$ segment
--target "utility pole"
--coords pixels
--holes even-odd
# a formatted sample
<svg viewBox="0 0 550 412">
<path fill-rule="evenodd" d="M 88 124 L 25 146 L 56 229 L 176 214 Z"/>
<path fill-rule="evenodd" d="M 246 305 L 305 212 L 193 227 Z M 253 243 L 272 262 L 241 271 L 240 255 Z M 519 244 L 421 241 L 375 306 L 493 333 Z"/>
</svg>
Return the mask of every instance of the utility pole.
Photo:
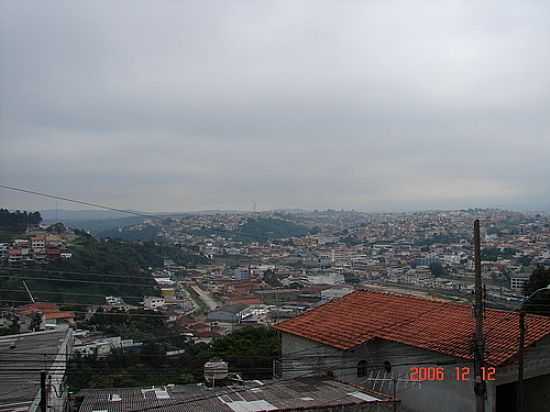
<svg viewBox="0 0 550 412">
<path fill-rule="evenodd" d="M 519 330 L 518 365 L 518 380 L 516 404 L 516 412 L 523 412 L 524 408 L 524 367 L 525 345 L 526 328 L 525 319 L 526 315 L 525 304 L 538 293 L 550 290 L 550 283 L 544 287 L 536 290 L 523 300 L 523 301 L 519 308 Z"/>
<path fill-rule="evenodd" d="M 474 306 L 475 328 L 474 363 L 474 373 L 475 379 L 474 386 L 474 390 L 476 397 L 476 412 L 485 412 L 485 383 L 482 377 L 482 370 L 484 359 L 484 345 L 483 322 L 484 313 L 483 302 L 483 292 L 481 272 L 480 239 L 480 223 L 477 218 L 474 222 L 474 253 L 475 275 L 475 302 Z"/>
<path fill-rule="evenodd" d="M 41 371 L 40 379 L 41 389 L 41 399 L 40 404 L 41 412 L 47 412 L 47 401 L 46 380 L 46 375 L 47 375 L 46 371 Z"/>
<path fill-rule="evenodd" d="M 398 408 L 397 401 L 397 378 L 395 377 L 394 376 L 392 380 L 393 384 L 393 412 L 397 412 Z"/>
<path fill-rule="evenodd" d="M 516 408 L 517 412 L 523 412 L 524 385 L 524 351 L 525 329 L 525 312 L 522 305 L 520 309 L 519 316 L 519 326 L 520 330 L 519 337 L 518 364 L 518 378 L 517 401 L 517 406 Z"/>
</svg>

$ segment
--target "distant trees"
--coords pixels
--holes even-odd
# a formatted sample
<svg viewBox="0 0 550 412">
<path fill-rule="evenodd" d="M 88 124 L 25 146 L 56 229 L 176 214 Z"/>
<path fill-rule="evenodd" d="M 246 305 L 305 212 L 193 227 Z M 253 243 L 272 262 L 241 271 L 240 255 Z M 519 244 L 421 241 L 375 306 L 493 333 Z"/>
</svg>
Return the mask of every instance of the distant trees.
<svg viewBox="0 0 550 412">
<path fill-rule="evenodd" d="M 431 272 L 432 276 L 437 277 L 442 277 L 448 275 L 448 273 L 441 263 L 436 261 L 437 262 L 432 262 L 429 267 L 430 267 Z"/>
<path fill-rule="evenodd" d="M 280 356 L 280 338 L 275 330 L 264 327 L 245 327 L 226 336 L 218 338 L 209 345 L 202 343 L 194 344 L 183 337 L 171 335 L 144 341 L 142 353 L 129 351 L 117 350 L 107 357 L 87 356 L 76 356 L 70 361 L 67 382 L 72 391 L 84 388 L 101 388 L 160 385 L 170 383 L 183 384 L 203 381 L 203 367 L 206 362 L 214 357 L 221 358 L 228 362 L 231 370 L 240 372 L 244 379 L 264 379 L 272 377 L 273 361 Z M 184 349 L 180 356 L 166 357 L 166 350 Z"/>
<path fill-rule="evenodd" d="M 212 342 L 209 352 L 209 357 L 219 357 L 227 361 L 232 369 L 240 371 L 245 379 L 264 379 L 272 377 L 272 373 L 273 361 L 280 356 L 280 338 L 275 330 L 267 327 L 245 327 L 230 334 L 222 338 L 217 339 Z"/>
<path fill-rule="evenodd" d="M 34 290 L 47 290 L 53 293 L 43 294 L 37 291 L 36 298 L 58 302 L 74 302 L 74 298 L 66 294 L 67 291 L 83 293 L 88 296 L 80 296 L 79 303 L 96 304 L 103 304 L 102 295 L 126 296 L 125 301 L 130 304 L 139 302 L 142 296 L 155 295 L 159 293 L 153 278 L 147 268 L 159 268 L 164 266 L 164 257 L 171 259 L 178 265 L 190 267 L 197 264 L 207 263 L 208 259 L 204 256 L 189 254 L 181 249 L 170 245 L 162 245 L 152 242 L 130 242 L 114 240 L 101 241 L 83 232 L 78 232 L 79 237 L 73 240 L 69 247 L 73 257 L 51 262 L 43 270 L 41 279 L 29 280 L 29 287 Z M 4 289 L 19 287 L 8 283 L 9 279 L 0 279 L 0 287 Z M 55 279 L 64 279 L 60 283 Z M 16 299 L 7 295 L 6 298 Z"/>
<path fill-rule="evenodd" d="M 269 269 L 263 272 L 263 280 L 268 284 L 273 287 L 278 287 L 282 286 L 282 284 L 276 274 L 272 269 Z"/>
<path fill-rule="evenodd" d="M 359 239 L 354 235 L 347 235 L 346 237 L 340 239 L 346 246 L 350 247 L 362 244 L 364 242 L 363 241 Z"/>
<path fill-rule="evenodd" d="M 127 312 L 120 310 L 105 311 L 100 308 L 90 319 L 85 326 L 92 327 L 109 335 L 120 336 L 123 338 L 131 338 L 135 340 L 148 340 L 157 339 L 174 333 L 166 327 L 167 316 L 163 313 L 147 311 L 142 309 L 131 310 Z"/>
<path fill-rule="evenodd" d="M 13 313 L 8 313 L 7 315 L 8 319 L 11 323 L 12 324 L 6 327 L 0 328 L 0 336 L 2 336 L 16 334 L 20 333 L 20 327 L 18 317 Z"/>
<path fill-rule="evenodd" d="M 47 227 L 46 231 L 49 233 L 60 234 L 65 233 L 67 230 L 64 224 L 60 222 L 56 223 Z"/>
<path fill-rule="evenodd" d="M 11 212 L 7 209 L 0 209 L 0 230 L 11 232 L 20 233 L 24 232 L 28 226 L 37 225 L 42 222 L 42 218 L 39 212 L 31 212 L 16 210 L 15 212 Z"/>
<path fill-rule="evenodd" d="M 497 261 L 499 257 L 508 258 L 512 257 L 517 251 L 517 250 L 510 248 L 486 248 L 481 251 L 481 260 L 486 261 Z"/>
<path fill-rule="evenodd" d="M 36 312 L 32 314 L 30 325 L 30 330 L 33 331 L 39 331 L 41 327 L 42 323 L 42 316 L 40 313 Z"/>
<path fill-rule="evenodd" d="M 527 296 L 529 296 L 538 290 L 544 288 L 550 284 L 550 268 L 547 269 L 542 266 L 538 266 L 533 272 L 524 287 L 523 293 Z M 527 302 L 524 305 L 525 310 L 531 313 L 550 315 L 550 291 L 541 291 L 535 295 Z"/>
</svg>

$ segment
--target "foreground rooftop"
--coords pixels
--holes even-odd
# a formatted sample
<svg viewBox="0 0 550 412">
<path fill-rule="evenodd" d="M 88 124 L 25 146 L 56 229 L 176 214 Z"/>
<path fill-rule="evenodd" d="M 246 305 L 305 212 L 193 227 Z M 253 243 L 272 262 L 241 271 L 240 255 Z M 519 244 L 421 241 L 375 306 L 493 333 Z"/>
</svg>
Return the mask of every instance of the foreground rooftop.
<svg viewBox="0 0 550 412">
<path fill-rule="evenodd" d="M 4 336 L 0 337 L 0 411 L 11 410 L 18 408 L 28 408 L 35 399 L 40 389 L 40 371 L 50 369 L 54 360 L 58 355 L 68 332 L 55 330 L 53 331 L 37 332 Z"/>
<path fill-rule="evenodd" d="M 210 388 L 197 384 L 151 388 L 138 388 L 91 390 L 85 390 L 80 393 L 84 397 L 79 412 L 114 412 L 148 410 L 163 412 L 189 411 L 198 412 L 216 411 L 223 412 L 286 411 L 299 409 L 306 410 L 322 410 L 339 405 L 362 405 L 375 407 L 392 402 L 368 393 L 353 386 L 329 379 L 312 378 L 294 379 L 295 380 L 248 381 L 228 387 Z"/>
<path fill-rule="evenodd" d="M 452 302 L 438 301 L 407 295 L 360 290 L 320 306 L 299 316 L 275 325 L 275 329 L 343 350 L 349 350 L 375 339 L 384 339 L 468 360 L 473 359 L 471 345 L 474 328 L 474 323 L 471 305 Z M 515 312 L 487 309 L 484 321 L 484 329 L 486 337 L 486 363 L 498 367 L 510 360 L 517 354 L 519 338 L 519 315 Z M 550 317 L 528 314 L 526 318 L 527 332 L 525 342 L 526 348 L 550 334 Z"/>
</svg>

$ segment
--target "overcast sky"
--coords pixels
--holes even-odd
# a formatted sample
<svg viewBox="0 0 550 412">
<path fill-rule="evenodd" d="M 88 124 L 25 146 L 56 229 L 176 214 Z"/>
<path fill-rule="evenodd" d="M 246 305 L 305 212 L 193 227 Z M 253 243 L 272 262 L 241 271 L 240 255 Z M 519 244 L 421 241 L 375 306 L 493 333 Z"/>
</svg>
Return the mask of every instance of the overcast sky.
<svg viewBox="0 0 550 412">
<path fill-rule="evenodd" d="M 152 211 L 181 211 L 207 209 L 249 209 L 292 208 L 343 208 L 370 211 L 476 207 L 550 209 L 550 1 L 368 1 L 226 1 L 42 1 L 0 0 L 0 183 L 121 207 Z M 0 206 L 15 208 L 53 208 L 56 202 L 0 190 Z"/>
</svg>

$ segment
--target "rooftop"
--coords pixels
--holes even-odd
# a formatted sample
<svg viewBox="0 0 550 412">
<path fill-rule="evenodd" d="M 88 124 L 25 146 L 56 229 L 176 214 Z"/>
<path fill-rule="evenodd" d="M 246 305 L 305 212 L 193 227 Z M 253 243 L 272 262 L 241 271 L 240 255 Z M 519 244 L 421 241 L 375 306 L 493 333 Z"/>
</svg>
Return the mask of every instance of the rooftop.
<svg viewBox="0 0 550 412">
<path fill-rule="evenodd" d="M 11 410 L 7 404 L 32 402 L 39 391 L 40 383 L 40 370 L 47 368 L 51 365 L 68 331 L 48 331 L 4 336 L 0 337 L 0 410 Z"/>
<path fill-rule="evenodd" d="M 80 392 L 84 399 L 79 411 L 84 412 L 104 411 L 109 412 L 129 411 L 152 407 L 159 412 L 185 411 L 202 412 L 212 411 L 225 412 L 247 412 L 277 410 L 295 410 L 299 408 L 315 408 L 321 411 L 323 407 L 346 404 L 374 404 L 388 401 L 359 390 L 353 386 L 332 380 L 315 378 L 303 378 L 303 379 L 272 381 L 247 381 L 242 385 L 212 389 L 207 388 L 203 385 L 194 384 L 171 387 L 161 387 L 146 389 L 137 388 L 123 389 L 85 390 Z"/>
<path fill-rule="evenodd" d="M 471 345 L 474 323 L 471 305 L 431 300 L 413 296 L 360 290 L 320 306 L 299 316 L 275 325 L 275 329 L 343 350 L 349 350 L 376 338 L 388 340 L 469 360 L 473 359 Z M 515 312 L 487 309 L 484 324 L 486 339 L 486 363 L 495 366 L 499 366 L 512 359 L 518 350 L 519 334 L 519 316 Z M 550 317 L 528 314 L 526 318 L 527 332 L 525 340 L 526 347 L 531 345 L 550 334 Z"/>
</svg>

